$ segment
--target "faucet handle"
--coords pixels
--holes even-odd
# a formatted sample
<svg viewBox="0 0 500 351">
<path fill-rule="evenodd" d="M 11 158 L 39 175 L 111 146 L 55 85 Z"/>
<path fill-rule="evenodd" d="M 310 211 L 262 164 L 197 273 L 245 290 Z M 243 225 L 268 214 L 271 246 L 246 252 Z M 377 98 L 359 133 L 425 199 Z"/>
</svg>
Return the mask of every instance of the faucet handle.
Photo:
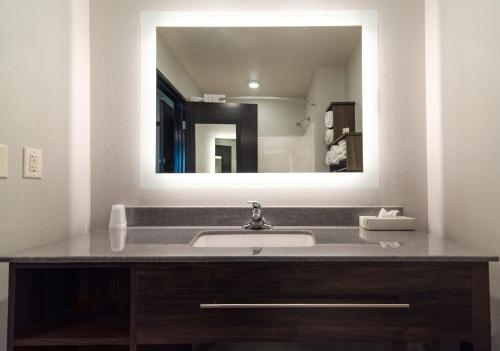
<svg viewBox="0 0 500 351">
<path fill-rule="evenodd" d="M 253 200 L 249 200 L 247 201 L 246 202 L 246 203 L 251 204 L 253 208 L 258 208 L 258 209 L 262 208 L 261 204 L 257 201 Z"/>
<path fill-rule="evenodd" d="M 249 223 L 243 226 L 243 229 L 250 229 L 254 230 L 261 229 L 272 229 L 272 225 L 265 220 L 262 214 L 262 208 L 261 204 L 257 201 L 253 200 L 250 200 L 245 202 L 252 205 L 252 215 L 251 219 Z"/>
</svg>

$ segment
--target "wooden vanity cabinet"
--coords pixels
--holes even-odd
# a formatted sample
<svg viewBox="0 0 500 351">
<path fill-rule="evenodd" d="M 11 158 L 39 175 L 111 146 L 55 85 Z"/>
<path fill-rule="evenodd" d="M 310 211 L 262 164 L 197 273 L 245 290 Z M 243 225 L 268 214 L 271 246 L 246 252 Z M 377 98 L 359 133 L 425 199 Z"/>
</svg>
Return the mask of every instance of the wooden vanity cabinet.
<svg viewBox="0 0 500 351">
<path fill-rule="evenodd" d="M 206 343 L 263 342 L 323 342 L 346 341 L 391 342 L 398 348 L 409 342 L 425 342 L 437 345 L 441 342 L 462 343 L 464 349 L 473 344 L 475 350 L 490 350 L 488 263 L 373 262 L 166 262 L 162 263 L 88 264 L 11 264 L 9 319 L 9 351 L 88 350 L 183 350 L 191 344 Z"/>
</svg>

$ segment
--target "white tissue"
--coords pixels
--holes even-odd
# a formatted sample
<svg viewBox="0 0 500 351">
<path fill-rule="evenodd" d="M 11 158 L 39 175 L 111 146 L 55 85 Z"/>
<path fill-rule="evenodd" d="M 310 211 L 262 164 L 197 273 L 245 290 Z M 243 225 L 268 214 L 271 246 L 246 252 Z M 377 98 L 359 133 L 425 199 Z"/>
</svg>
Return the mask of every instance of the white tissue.
<svg viewBox="0 0 500 351">
<path fill-rule="evenodd" d="M 377 217 L 380 218 L 395 218 L 399 212 L 398 210 L 394 210 L 388 211 L 384 208 L 382 208 L 379 213 Z"/>
<path fill-rule="evenodd" d="M 325 126 L 328 128 L 332 128 L 333 126 L 333 111 L 327 111 L 325 114 Z"/>
</svg>

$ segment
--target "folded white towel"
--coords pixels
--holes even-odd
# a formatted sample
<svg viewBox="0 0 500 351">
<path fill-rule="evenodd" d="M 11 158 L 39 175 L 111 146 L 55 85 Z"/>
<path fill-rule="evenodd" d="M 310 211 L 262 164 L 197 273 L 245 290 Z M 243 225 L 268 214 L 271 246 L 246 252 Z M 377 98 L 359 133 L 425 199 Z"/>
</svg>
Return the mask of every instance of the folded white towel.
<svg viewBox="0 0 500 351">
<path fill-rule="evenodd" d="M 327 165 L 329 166 L 332 165 L 337 165 L 342 161 L 346 159 L 346 157 L 345 155 L 333 156 L 331 152 L 327 152 L 325 160 Z"/>
<path fill-rule="evenodd" d="M 343 155 L 338 155 L 334 158 L 332 160 L 333 164 L 337 165 L 338 164 L 342 161 L 346 159 L 346 155 L 345 154 Z"/>
<path fill-rule="evenodd" d="M 333 126 L 333 112 L 331 111 L 327 111 L 325 114 L 325 126 L 328 128 L 332 128 Z"/>
<path fill-rule="evenodd" d="M 325 132 L 325 140 L 326 144 L 330 144 L 333 140 L 334 136 L 334 130 L 332 129 L 326 129 Z"/>
<path fill-rule="evenodd" d="M 336 158 L 340 157 L 341 158 L 345 158 L 346 156 L 346 150 L 338 150 L 334 153 L 334 157 Z"/>
<path fill-rule="evenodd" d="M 341 153 L 341 152 L 345 153 L 346 151 L 346 144 L 344 143 L 341 143 L 333 145 L 330 147 L 330 151 L 332 151 L 334 153 Z"/>
<path fill-rule="evenodd" d="M 325 158 L 325 162 L 327 166 L 333 165 L 332 153 L 333 152 L 329 151 L 326 154 Z"/>
</svg>

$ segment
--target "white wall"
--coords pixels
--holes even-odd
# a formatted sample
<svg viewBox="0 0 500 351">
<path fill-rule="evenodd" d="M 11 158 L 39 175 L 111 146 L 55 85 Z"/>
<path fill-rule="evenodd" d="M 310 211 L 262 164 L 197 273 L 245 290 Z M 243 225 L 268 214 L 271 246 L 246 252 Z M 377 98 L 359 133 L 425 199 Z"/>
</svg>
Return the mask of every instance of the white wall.
<svg viewBox="0 0 500 351">
<path fill-rule="evenodd" d="M 157 31 L 157 69 L 175 86 L 177 90 L 187 98 L 191 96 L 199 96 L 203 95 L 196 83 L 177 59 L 162 37 Z"/>
<path fill-rule="evenodd" d="M 309 123 L 305 122 L 303 128 L 296 127 L 296 123 L 307 117 L 305 101 L 295 100 L 248 99 L 228 99 L 228 102 L 258 104 L 258 172 L 309 172 L 314 171 L 314 162 L 309 162 L 308 158 L 314 157 L 313 142 L 313 136 L 310 132 L 306 135 Z"/>
<path fill-rule="evenodd" d="M 499 211 L 500 187 L 500 90 L 498 86 L 500 79 L 500 23 L 498 19 L 500 12 L 500 2 L 496 0 L 469 1 L 465 0 L 427 0 L 428 13 L 427 32 L 437 34 L 438 38 L 428 38 L 428 49 L 435 49 L 428 58 L 429 67 L 434 75 L 428 75 L 428 85 L 440 88 L 430 90 L 429 128 L 430 132 L 429 156 L 433 167 L 429 167 L 429 182 L 439 191 L 429 192 L 429 203 L 442 204 L 441 208 L 436 208 L 437 216 L 431 213 L 434 225 L 442 230 L 445 235 L 473 248 L 496 255 L 500 253 L 500 215 Z M 500 350 L 500 264 L 491 264 L 491 274 L 493 349 Z M 432 154 L 434 149 L 438 154 Z"/>
<path fill-rule="evenodd" d="M 268 173 L 279 172 L 314 172 L 314 123 L 305 128 L 306 134 L 299 136 L 286 136 L 258 137 L 258 172 Z"/>
<path fill-rule="evenodd" d="M 90 171 L 89 60 L 88 0 L 25 0 L 7 1 L 1 0 L 0 5 L 0 144 L 9 144 L 9 179 L 0 179 L 0 254 L 57 240 L 71 233 L 82 233 L 89 227 L 90 207 Z M 42 149 L 44 158 L 43 180 L 22 179 L 22 149 L 25 145 Z M 0 350 L 5 349 L 5 301 L 7 294 L 7 265 L 1 264 L 0 272 Z"/>
<path fill-rule="evenodd" d="M 236 124 L 195 124 L 196 155 L 196 173 L 215 173 L 215 139 L 236 139 Z"/>
<path fill-rule="evenodd" d="M 256 99 L 229 99 L 226 101 L 230 102 L 254 104 L 258 105 L 258 137 L 283 136 L 297 136 L 305 134 L 305 130 L 297 127 L 295 124 L 303 118 L 306 117 L 306 102 L 290 100 L 278 100 Z"/>
<path fill-rule="evenodd" d="M 315 166 L 314 168 L 316 172 L 329 172 L 329 166 L 325 162 L 326 149 L 325 136 L 326 127 L 324 121 L 324 113 L 332 101 L 344 101 L 345 97 L 345 72 L 344 67 L 318 67 L 315 71 L 307 96 L 307 100 L 314 104 L 314 106 L 308 105 L 307 112 L 311 117 L 311 123 L 315 125 L 314 131 L 315 155 Z"/>
<path fill-rule="evenodd" d="M 427 213 L 425 122 L 424 36 L 424 0 L 302 0 L 293 2 L 276 0 L 235 1 L 231 0 L 204 1 L 160 0 L 91 0 L 92 156 L 92 227 L 97 228 L 105 227 L 111 204 L 119 202 L 147 205 L 243 205 L 245 200 L 256 197 L 266 205 L 382 205 L 391 204 L 404 206 L 408 214 L 417 216 L 419 229 L 427 229 Z M 140 11 L 198 11 L 223 10 L 378 10 L 379 74 L 380 188 L 360 189 L 333 189 L 326 191 L 319 189 L 242 189 L 238 191 L 216 189 L 180 189 L 142 190 L 139 185 L 140 145 Z"/>
<path fill-rule="evenodd" d="M 362 131 L 362 56 L 362 43 L 360 39 L 351 54 L 345 67 L 345 101 L 355 101 L 355 125 L 356 131 Z"/>
</svg>

